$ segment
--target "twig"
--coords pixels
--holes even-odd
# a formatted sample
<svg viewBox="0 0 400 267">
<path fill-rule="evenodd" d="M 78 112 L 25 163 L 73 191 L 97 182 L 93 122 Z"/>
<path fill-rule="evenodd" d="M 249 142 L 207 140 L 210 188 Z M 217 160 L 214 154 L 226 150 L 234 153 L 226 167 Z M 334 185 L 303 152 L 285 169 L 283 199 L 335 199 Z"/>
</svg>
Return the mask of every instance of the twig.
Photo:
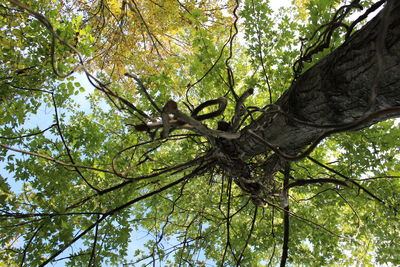
<svg viewBox="0 0 400 267">
<path fill-rule="evenodd" d="M 162 111 L 154 101 L 150 95 L 149 94 L 147 89 L 143 83 L 140 78 L 133 74 L 129 73 L 125 73 L 125 76 L 132 78 L 139 84 L 139 86 L 142 90 L 146 97 L 152 105 L 159 113 L 160 114 L 162 114 Z"/>
<path fill-rule="evenodd" d="M 238 15 L 236 13 L 239 7 L 239 0 L 235 0 L 235 6 L 233 10 L 233 14 L 235 18 L 234 22 L 230 29 L 229 48 L 229 55 L 225 61 L 225 64 L 227 68 L 228 82 L 230 91 L 234 97 L 237 102 L 239 98 L 236 93 L 234 89 L 235 84 L 234 75 L 232 70 L 229 64 L 229 62 L 233 56 L 233 42 L 235 38 L 238 33 L 238 30 L 237 23 L 239 19 Z M 234 34 L 232 34 L 232 28 L 236 29 L 235 30 Z"/>
<path fill-rule="evenodd" d="M 122 188 L 127 185 L 138 181 L 156 177 L 161 175 L 164 174 L 174 171 L 177 173 L 189 168 L 199 163 L 200 162 L 204 162 L 208 163 L 209 159 L 207 155 L 206 156 L 200 157 L 196 159 L 174 166 L 162 169 L 156 172 L 153 172 L 149 174 L 132 178 L 129 178 L 129 180 L 118 184 L 106 189 L 104 189 L 98 193 L 93 194 L 82 199 L 66 208 L 67 210 L 75 208 L 93 198 L 97 196 L 100 196 L 114 191 L 118 189 Z"/>
<path fill-rule="evenodd" d="M 221 48 L 219 56 L 209 69 L 204 73 L 202 77 L 201 77 L 196 81 L 193 84 L 189 83 L 187 87 L 186 94 L 186 99 L 189 104 L 190 102 L 188 98 L 190 89 L 202 81 L 214 68 L 222 57 L 225 49 L 229 44 L 230 46 L 230 55 L 225 62 L 227 65 L 227 63 L 232 55 L 232 42 L 238 31 L 237 28 L 237 23 L 238 17 L 236 14 L 236 9 L 237 11 L 239 5 L 239 1 L 236 1 L 236 4 L 233 13 L 235 17 L 235 20 L 233 25 L 235 28 L 236 32 L 233 36 L 232 33 L 231 35 L 232 29 L 231 27 L 230 34 L 230 35 L 228 39 Z M 228 64 L 228 75 L 232 75 L 232 72 L 230 68 Z M 236 99 L 239 99 L 238 98 L 235 92 L 231 91 Z M 230 74 L 229 72 L 230 69 Z"/>
<path fill-rule="evenodd" d="M 342 199 L 351 209 L 355 215 L 357 219 L 357 233 L 356 233 L 354 238 L 356 238 L 358 236 L 361 226 L 361 219 L 358 213 L 355 209 L 347 200 L 342 194 L 340 194 L 338 190 L 335 190 L 336 192 Z"/>
<path fill-rule="evenodd" d="M 88 267 L 96 266 L 95 261 L 96 248 L 98 236 L 98 230 L 99 224 L 96 224 L 94 236 L 93 246 L 92 249 L 89 262 L 88 265 Z M 99 220 L 99 216 L 101 215 L 98 215 L 97 220 Z"/>
<path fill-rule="evenodd" d="M 6 137 L 0 136 L 0 139 L 11 140 L 19 139 L 21 138 L 25 138 L 41 134 L 47 131 L 55 126 L 56 126 L 56 124 L 52 124 L 52 125 L 43 130 L 41 130 L 41 131 L 29 134 L 23 135 L 12 137 Z"/>
<path fill-rule="evenodd" d="M 293 182 L 287 185 L 285 189 L 289 189 L 296 186 L 300 186 L 319 183 L 321 184 L 326 183 L 331 183 L 340 185 L 344 186 L 348 186 L 346 182 L 339 180 L 331 178 L 317 178 L 313 179 L 297 179 Z"/>
<path fill-rule="evenodd" d="M 32 243 L 33 240 L 36 236 L 41 228 L 44 226 L 44 222 L 40 224 L 33 233 L 31 237 L 29 239 L 25 247 L 24 248 L 22 255 L 21 264 L 20 262 L 20 267 L 24 266 L 25 258 L 26 258 L 26 254 L 29 248 Z"/>
<path fill-rule="evenodd" d="M 142 21 L 151 40 L 154 48 L 155 48 L 156 51 L 158 56 L 162 59 L 162 57 L 158 49 L 156 42 L 163 48 L 165 49 L 163 46 L 163 45 L 158 39 L 151 31 L 147 23 L 141 13 L 135 1 L 136 0 L 129 0 L 133 3 L 134 7 L 134 9 L 130 3 L 128 3 L 128 5 L 131 10 L 132 11 L 137 13 Z"/>
<path fill-rule="evenodd" d="M 83 169 L 87 169 L 105 173 L 113 174 L 117 174 L 112 171 L 106 170 L 88 166 L 77 165 L 75 164 L 63 162 L 55 159 L 51 157 L 39 154 L 32 152 L 27 151 L 14 148 L 0 143 L 0 146 L 9 150 L 16 152 L 33 156 L 40 158 L 42 158 L 55 163 L 66 167 L 70 167 Z"/>
<path fill-rule="evenodd" d="M 227 201 L 227 214 L 225 219 L 226 223 L 226 240 L 224 252 L 221 261 L 221 267 L 225 266 L 224 265 L 225 259 L 227 252 L 229 246 L 231 249 L 232 250 L 230 242 L 230 229 L 231 225 L 230 222 L 231 218 L 230 217 L 231 201 L 231 197 L 232 191 L 231 192 L 232 186 L 232 179 L 229 179 L 227 187 L 228 200 Z M 232 253 L 233 255 L 235 254 L 233 253 Z"/>
<path fill-rule="evenodd" d="M 386 205 L 386 202 L 376 196 L 371 192 L 363 186 L 359 184 L 350 178 L 331 168 L 324 164 L 309 156 L 307 158 L 318 165 L 339 176 L 350 182 L 355 185 L 360 189 L 362 190 L 374 199 L 383 204 Z"/>
<path fill-rule="evenodd" d="M 304 62 L 308 62 L 312 61 L 312 56 L 320 52 L 329 47 L 331 40 L 331 38 L 335 30 L 340 27 L 344 27 L 348 32 L 349 27 L 341 21 L 348 15 L 352 8 L 361 8 L 360 3 L 359 5 L 360 0 L 353 0 L 350 4 L 340 7 L 336 12 L 330 22 L 320 26 L 312 35 L 309 39 L 311 42 L 319 31 L 323 30 L 318 36 L 316 41 L 306 49 L 303 54 L 302 48 L 301 51 L 300 57 L 293 65 L 293 69 L 295 76 L 295 80 L 300 75 L 302 71 L 304 66 Z M 302 41 L 307 40 L 305 37 Z M 301 46 L 303 48 L 303 41 Z"/>
<path fill-rule="evenodd" d="M 118 212 L 140 201 L 162 192 L 178 184 L 191 178 L 200 172 L 205 170 L 208 166 L 206 165 L 199 167 L 189 174 L 184 176 L 177 180 L 158 189 L 150 192 L 134 199 L 129 201 L 124 204 L 106 212 L 99 218 L 82 232 L 78 235 L 72 240 L 59 249 L 54 253 L 47 259 L 39 265 L 42 267 L 46 265 L 52 261 L 66 249 L 84 236 L 95 227 L 104 220 L 108 217 L 113 215 Z"/>
<path fill-rule="evenodd" d="M 258 206 L 255 206 L 254 214 L 253 217 L 249 233 L 246 240 L 245 245 L 244 245 L 240 255 L 239 255 L 237 263 L 239 267 L 244 255 L 245 250 L 248 246 L 249 242 L 253 232 L 257 216 L 258 208 Z"/>
<path fill-rule="evenodd" d="M 9 0 L 11 3 L 27 11 L 42 23 L 50 32 L 52 36 L 51 49 L 51 60 L 53 71 L 57 76 L 64 78 L 69 76 L 80 66 L 78 65 L 71 70 L 68 74 L 63 75 L 59 73 L 58 72 L 55 66 L 55 39 L 59 40 L 62 44 L 66 46 L 76 53 L 78 55 L 79 61 L 82 65 L 84 65 L 84 61 L 78 50 L 76 48 L 69 44 L 60 37 L 55 31 L 52 25 L 48 19 L 41 14 L 33 10 L 23 3 L 18 0 Z"/>
<path fill-rule="evenodd" d="M 258 43 L 258 51 L 260 59 L 263 72 L 263 73 L 265 77 L 269 93 L 270 100 L 269 98 L 270 105 L 271 104 L 273 103 L 272 95 L 272 92 L 270 84 L 268 75 L 266 71 L 264 59 L 262 52 L 261 31 L 260 33 L 259 22 L 259 18 L 260 17 L 256 16 L 256 27 Z M 255 9 L 254 0 L 252 0 L 252 5 L 253 13 L 256 14 Z"/>
<path fill-rule="evenodd" d="M 72 164 L 75 165 L 75 162 L 71 154 L 71 152 L 66 142 L 61 129 L 59 117 L 58 113 L 57 106 L 53 92 L 51 95 L 54 107 L 56 124 L 57 129 L 60 137 L 62 141 L 63 145 Z M 92 185 L 85 177 L 80 170 L 80 169 L 75 166 L 74 167 L 75 170 L 88 186 L 97 192 L 100 192 L 100 189 L 97 188 Z"/>
<path fill-rule="evenodd" d="M 289 214 L 295 218 L 296 218 L 309 224 L 310 225 L 316 226 L 316 227 L 321 229 L 330 234 L 333 236 L 344 239 L 349 239 L 348 237 L 337 234 L 325 227 L 313 221 L 303 217 L 297 214 L 290 211 L 288 211 Z M 264 200 L 268 205 L 276 208 L 280 210 L 285 212 L 285 210 L 281 207 L 280 206 L 268 201 L 269 200 Z"/>
<path fill-rule="evenodd" d="M 131 103 L 124 98 L 118 95 L 110 90 L 98 79 L 91 74 L 89 72 L 85 66 L 85 62 L 82 56 L 76 48 L 65 41 L 56 33 L 52 25 L 48 19 L 41 14 L 33 10 L 23 3 L 18 0 L 9 0 L 10 2 L 23 9 L 27 11 L 43 24 L 50 32 L 52 36 L 52 52 L 52 62 L 53 70 L 55 74 L 61 77 L 66 77 L 73 73 L 77 67 L 76 67 L 67 75 L 63 75 L 59 74 L 55 68 L 54 63 L 54 50 L 53 52 L 54 39 L 58 40 L 64 45 L 73 51 L 77 55 L 79 62 L 89 81 L 96 89 L 105 93 L 108 97 L 111 95 L 119 100 L 129 108 L 138 113 L 142 116 L 147 119 L 152 120 L 147 114 L 142 111 L 138 109 Z M 115 102 L 111 99 L 109 100 L 116 106 Z"/>
</svg>

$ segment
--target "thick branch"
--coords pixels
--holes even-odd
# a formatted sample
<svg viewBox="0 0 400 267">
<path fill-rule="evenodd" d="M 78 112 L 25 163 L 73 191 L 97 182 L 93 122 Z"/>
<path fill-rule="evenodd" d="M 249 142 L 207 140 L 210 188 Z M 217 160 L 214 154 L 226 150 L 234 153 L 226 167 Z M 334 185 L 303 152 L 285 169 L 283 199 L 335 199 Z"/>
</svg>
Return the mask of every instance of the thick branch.
<svg viewBox="0 0 400 267">
<path fill-rule="evenodd" d="M 322 140 L 328 136 L 337 132 L 357 130 L 366 127 L 383 120 L 400 115 L 400 95 L 398 91 L 400 83 L 400 2 L 396 0 L 391 11 L 386 17 L 382 13 L 377 16 L 358 32 L 352 35 L 345 43 L 300 76 L 276 103 L 281 108 L 279 113 L 264 113 L 258 119 L 242 130 L 241 137 L 235 141 L 245 158 L 273 150 L 271 147 L 260 141 L 256 136 L 260 137 L 284 155 L 290 155 L 294 159 L 298 159 L 297 155 L 307 156 L 309 152 Z M 378 51 L 377 45 L 383 36 L 385 49 Z M 372 106 L 370 99 L 376 83 L 376 96 Z M 387 27 L 387 33 L 382 33 Z"/>
</svg>

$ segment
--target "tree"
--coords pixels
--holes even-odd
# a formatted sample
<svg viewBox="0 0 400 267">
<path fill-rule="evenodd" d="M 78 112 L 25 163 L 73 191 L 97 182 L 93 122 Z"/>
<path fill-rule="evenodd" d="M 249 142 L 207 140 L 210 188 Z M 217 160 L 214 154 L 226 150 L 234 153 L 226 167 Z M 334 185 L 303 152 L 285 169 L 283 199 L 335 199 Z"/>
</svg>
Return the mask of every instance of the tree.
<svg viewBox="0 0 400 267">
<path fill-rule="evenodd" d="M 253 266 L 287 264 L 313 266 L 399 264 L 399 214 L 400 170 L 398 121 L 392 119 L 400 114 L 399 74 L 400 50 L 400 2 L 392 0 L 375 2 L 356 0 L 341 6 L 334 0 L 293 1 L 293 7 L 281 8 L 278 16 L 267 2 L 258 0 L 236 1 L 114 1 L 30 1 L 11 0 L 0 5 L 2 38 L 0 101 L 2 125 L 0 129 L 1 191 L 1 262 L 10 266 L 16 265 L 41 266 L 60 263 L 73 266 L 161 264 L 175 266 Z M 73 96 L 85 91 L 74 73 L 83 73 L 96 90 L 88 96 L 91 109 L 81 112 Z M 143 246 L 127 249 L 139 230 L 149 234 Z M 42 119 L 40 127 L 31 127 L 33 119 Z M 368 19 L 368 14 L 380 11 L 373 19 Z M 50 111 L 51 122 L 42 118 Z"/>
</svg>

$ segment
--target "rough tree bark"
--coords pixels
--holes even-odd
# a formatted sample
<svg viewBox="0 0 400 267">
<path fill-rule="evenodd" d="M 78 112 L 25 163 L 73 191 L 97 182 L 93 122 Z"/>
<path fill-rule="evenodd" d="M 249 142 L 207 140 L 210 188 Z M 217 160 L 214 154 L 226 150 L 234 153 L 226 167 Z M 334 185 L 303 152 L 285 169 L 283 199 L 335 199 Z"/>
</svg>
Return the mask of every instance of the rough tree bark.
<svg viewBox="0 0 400 267">
<path fill-rule="evenodd" d="M 300 76 L 276 103 L 282 112 L 266 112 L 255 121 L 241 131 L 241 137 L 233 142 L 242 159 L 271 151 L 270 143 L 278 154 L 294 156 L 301 154 L 311 145 L 315 145 L 324 138 L 336 132 L 354 130 L 366 127 L 383 120 L 400 115 L 400 1 L 393 1 L 391 11 L 384 17 L 384 10 L 360 30 L 354 34 L 343 44 L 329 55 Z M 373 99 L 373 106 L 370 99 L 375 86 L 377 94 Z M 384 49 L 379 49 L 379 37 L 384 43 Z M 266 143 L 255 136 L 261 137 Z"/>
</svg>

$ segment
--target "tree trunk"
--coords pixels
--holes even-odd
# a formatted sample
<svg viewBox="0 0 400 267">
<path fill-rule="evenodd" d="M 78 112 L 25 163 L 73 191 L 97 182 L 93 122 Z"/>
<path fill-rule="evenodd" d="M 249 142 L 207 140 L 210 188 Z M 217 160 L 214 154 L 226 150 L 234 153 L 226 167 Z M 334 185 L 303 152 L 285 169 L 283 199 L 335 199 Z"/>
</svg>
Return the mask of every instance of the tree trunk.
<svg viewBox="0 0 400 267">
<path fill-rule="evenodd" d="M 241 137 L 235 141 L 236 150 L 240 153 L 243 159 L 274 150 L 278 154 L 292 160 L 305 156 L 307 153 L 300 154 L 312 146 L 316 146 L 319 141 L 333 133 L 358 129 L 366 127 L 383 120 L 400 115 L 400 1 L 392 1 L 392 8 L 386 14 L 384 9 L 372 20 L 360 30 L 351 36 L 347 41 L 325 58 L 301 75 L 283 95 L 275 102 L 281 111 L 275 113 L 273 108 L 262 115 L 255 121 L 241 131 Z M 383 48 L 379 48 L 380 38 L 381 42 Z M 376 96 L 372 95 L 375 88 Z"/>
</svg>

